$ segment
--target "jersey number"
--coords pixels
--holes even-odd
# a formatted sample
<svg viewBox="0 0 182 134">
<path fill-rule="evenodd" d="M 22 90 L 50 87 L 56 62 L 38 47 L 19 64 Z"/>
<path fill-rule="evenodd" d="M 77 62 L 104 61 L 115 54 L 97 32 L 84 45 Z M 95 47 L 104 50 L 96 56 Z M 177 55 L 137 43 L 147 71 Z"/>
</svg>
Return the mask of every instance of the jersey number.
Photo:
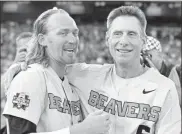
<svg viewBox="0 0 182 134">
<path fill-rule="evenodd" d="M 150 133 L 150 128 L 147 126 L 143 125 L 139 125 L 138 129 L 136 134 L 144 134 L 141 132 L 146 132 Z"/>
</svg>

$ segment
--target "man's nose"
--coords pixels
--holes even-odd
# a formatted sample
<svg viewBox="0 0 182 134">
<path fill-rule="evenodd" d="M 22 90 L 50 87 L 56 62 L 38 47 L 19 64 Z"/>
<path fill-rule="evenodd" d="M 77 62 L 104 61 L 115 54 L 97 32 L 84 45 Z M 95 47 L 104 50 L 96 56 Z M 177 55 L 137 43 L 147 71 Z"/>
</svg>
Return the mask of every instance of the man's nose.
<svg viewBox="0 0 182 134">
<path fill-rule="evenodd" d="M 122 45 L 128 45 L 129 42 L 128 37 L 126 34 L 123 34 L 120 38 L 118 43 Z"/>
<path fill-rule="evenodd" d="M 77 38 L 79 37 L 74 36 L 73 33 L 70 33 L 68 37 L 69 44 L 70 43 L 72 44 L 77 43 Z"/>
</svg>

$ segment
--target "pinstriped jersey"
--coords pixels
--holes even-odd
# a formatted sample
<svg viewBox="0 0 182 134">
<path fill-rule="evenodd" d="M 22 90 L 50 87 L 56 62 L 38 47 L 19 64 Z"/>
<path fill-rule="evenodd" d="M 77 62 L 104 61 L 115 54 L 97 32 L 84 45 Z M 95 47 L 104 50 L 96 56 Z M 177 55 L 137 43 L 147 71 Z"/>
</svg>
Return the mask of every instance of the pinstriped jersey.
<svg viewBox="0 0 182 134">
<path fill-rule="evenodd" d="M 178 96 L 175 87 L 174 83 L 169 79 L 163 76 L 157 71 L 155 69 L 151 68 L 141 75 L 137 77 L 128 79 L 124 79 L 116 75 L 115 66 L 111 64 L 105 65 L 90 65 L 84 64 L 77 64 L 71 65 L 67 67 L 67 74 L 70 84 L 75 88 L 88 112 L 88 114 L 98 109 L 101 109 L 110 114 L 112 123 L 110 129 L 110 134 L 150 134 L 179 134 L 181 130 L 181 113 L 179 105 Z"/>
</svg>

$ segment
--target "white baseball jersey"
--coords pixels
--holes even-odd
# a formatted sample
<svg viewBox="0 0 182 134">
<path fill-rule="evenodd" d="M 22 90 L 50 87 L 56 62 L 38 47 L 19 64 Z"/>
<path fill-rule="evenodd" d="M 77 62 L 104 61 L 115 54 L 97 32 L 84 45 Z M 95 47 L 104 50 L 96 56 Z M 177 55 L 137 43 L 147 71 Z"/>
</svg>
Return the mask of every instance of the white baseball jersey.
<svg viewBox="0 0 182 134">
<path fill-rule="evenodd" d="M 63 81 L 61 80 L 51 67 L 45 68 L 39 64 L 32 64 L 30 69 L 29 67 L 27 71 L 20 72 L 13 80 L 8 91 L 7 96 L 7 102 L 5 106 L 3 114 L 11 115 L 25 119 L 30 121 L 37 125 L 37 132 L 47 132 L 56 131 L 61 129 L 65 131 L 59 131 L 59 133 L 62 132 L 65 134 L 67 133 L 69 134 L 69 130 L 68 127 L 72 124 L 78 123 L 81 119 L 81 113 L 80 109 L 81 107 L 79 98 L 75 91 L 71 89 L 66 76 Z"/>
<path fill-rule="evenodd" d="M 110 134 L 179 134 L 181 130 L 181 113 L 179 104 L 178 97 L 174 83 L 169 79 L 163 76 L 156 70 L 152 68 L 148 69 L 145 73 L 137 77 L 128 79 L 124 79 L 118 76 L 117 76 L 114 65 L 95 65 L 79 64 L 75 64 L 67 67 L 67 75 L 70 83 L 74 86 L 78 93 L 88 112 L 89 113 L 94 111 L 97 109 L 103 109 L 105 112 L 110 113 L 112 122 L 110 130 Z"/>
</svg>

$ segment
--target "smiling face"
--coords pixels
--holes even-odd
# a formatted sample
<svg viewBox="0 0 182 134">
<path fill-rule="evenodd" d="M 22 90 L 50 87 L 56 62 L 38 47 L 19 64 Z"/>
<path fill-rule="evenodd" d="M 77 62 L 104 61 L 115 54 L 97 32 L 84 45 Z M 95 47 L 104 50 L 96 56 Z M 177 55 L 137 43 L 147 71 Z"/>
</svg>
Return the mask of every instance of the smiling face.
<svg viewBox="0 0 182 134">
<path fill-rule="evenodd" d="M 44 43 L 47 46 L 46 51 L 51 60 L 55 60 L 60 63 L 65 64 L 70 64 L 74 62 L 76 58 L 76 55 L 78 47 L 79 41 L 78 34 L 78 30 L 77 26 L 75 22 L 69 15 L 62 13 L 58 13 L 51 15 L 48 19 L 47 24 L 46 22 L 47 31 L 48 31 L 44 37 Z"/>
<path fill-rule="evenodd" d="M 116 18 L 115 18 L 112 23 L 110 28 L 106 35 L 107 44 L 109 48 L 111 54 L 115 62 L 121 64 L 135 64 L 137 61 L 139 64 L 140 58 L 140 53 L 142 49 L 144 42 L 143 38 L 142 37 L 141 26 L 139 21 L 136 17 L 130 16 L 120 16 Z"/>
</svg>

